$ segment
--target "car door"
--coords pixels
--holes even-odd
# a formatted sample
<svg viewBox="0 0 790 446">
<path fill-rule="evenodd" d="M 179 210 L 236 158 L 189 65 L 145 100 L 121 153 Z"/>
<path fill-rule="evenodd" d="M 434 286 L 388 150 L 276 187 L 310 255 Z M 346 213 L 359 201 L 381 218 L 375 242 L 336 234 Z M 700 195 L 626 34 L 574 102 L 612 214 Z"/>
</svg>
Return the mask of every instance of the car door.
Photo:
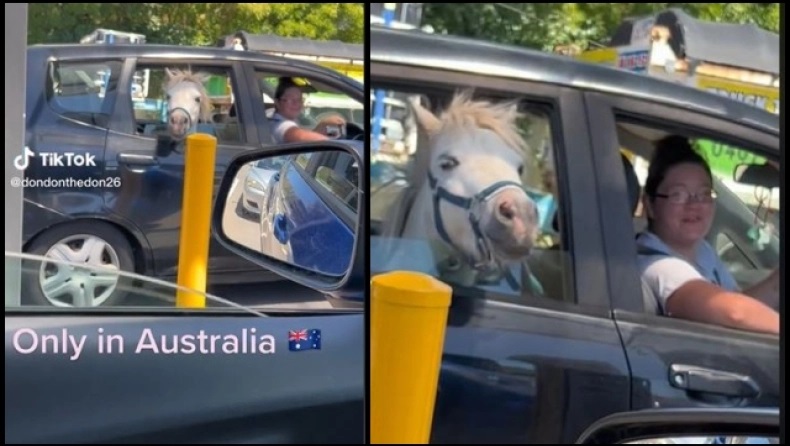
<svg viewBox="0 0 790 446">
<path fill-rule="evenodd" d="M 106 175 L 120 178 L 121 188 L 109 189 L 105 195 L 105 204 L 115 219 L 133 230 L 149 254 L 148 261 L 156 274 L 171 277 L 175 276 L 177 267 L 185 161 L 184 144 L 171 144 L 161 136 L 166 133 L 165 96 L 166 69 L 191 67 L 192 72 L 209 74 L 205 85 L 213 107 L 211 122 L 198 123 L 198 131 L 211 134 L 217 138 L 217 145 L 214 177 L 206 180 L 213 181 L 215 194 L 230 159 L 246 150 L 259 147 L 257 138 L 241 62 L 214 60 L 165 59 L 153 57 L 141 57 L 127 61 L 122 82 L 129 94 L 119 96 L 107 146 Z M 256 265 L 226 250 L 212 237 L 209 252 L 209 269 L 213 279 L 222 273 L 261 272 Z M 256 231 L 254 219 L 245 219 L 245 230 Z"/>
<path fill-rule="evenodd" d="M 87 443 L 244 444 L 364 444 L 365 316 L 361 310 L 303 308 L 296 303 L 257 307 L 257 311 L 208 298 L 206 308 L 176 308 L 174 302 L 178 292 L 174 284 L 136 275 L 127 287 L 130 303 L 111 312 L 93 312 L 61 307 L 22 307 L 5 303 L 5 444 Z M 34 280 L 45 259 L 48 270 L 63 268 L 78 281 L 82 274 L 107 275 L 106 269 L 89 265 L 64 264 L 60 260 L 6 253 L 6 279 Z M 309 343 L 296 336 L 310 332 Z M 321 341 L 312 341 L 316 332 Z"/>
<path fill-rule="evenodd" d="M 777 407 L 780 401 L 779 337 L 658 316 L 646 310 L 639 288 L 639 272 L 636 265 L 635 228 L 641 228 L 634 222 L 641 217 L 627 209 L 626 185 L 617 148 L 631 149 L 642 164 L 649 158 L 648 145 L 642 144 L 658 132 L 685 132 L 697 144 L 706 141 L 729 144 L 751 152 L 753 156 L 779 160 L 779 134 L 736 117 L 714 117 L 697 111 L 597 93 L 588 93 L 586 105 L 593 131 L 594 163 L 601 193 L 610 197 L 600 203 L 607 217 L 604 233 L 606 260 L 609 276 L 618 278 L 619 286 L 612 289 L 617 326 L 622 336 L 632 373 L 632 410 L 661 407 L 706 407 L 761 406 Z M 717 199 L 713 230 L 707 240 L 714 246 L 719 234 L 735 234 L 734 240 L 748 240 L 747 229 L 760 222 L 760 216 L 750 212 L 744 203 L 733 202 L 735 195 L 728 188 L 732 187 L 732 177 L 717 180 Z M 769 269 L 753 270 L 751 275 L 734 275 L 744 280 L 754 276 L 763 277 L 772 269 L 779 266 L 779 238 L 766 247 L 742 244 L 742 248 L 758 252 L 764 261 L 753 265 Z M 730 108 L 722 103 L 720 111 Z"/>
<path fill-rule="evenodd" d="M 415 270 L 434 275 L 452 286 L 453 294 L 445 340 L 431 439 L 431 443 L 561 443 L 574 441 L 595 419 L 629 409 L 631 396 L 629 369 L 614 322 L 609 315 L 609 283 L 602 257 L 604 243 L 594 177 L 588 169 L 592 162 L 582 95 L 574 90 L 540 83 L 496 78 L 496 73 L 470 74 L 373 61 L 370 69 L 371 95 L 381 88 L 387 97 L 403 99 L 421 95 L 437 108 L 448 103 L 454 90 L 473 86 L 478 94 L 501 101 L 517 100 L 528 116 L 522 126 L 532 148 L 522 180 L 547 194 L 554 191 L 559 211 L 558 227 L 553 228 L 553 214 L 546 214 L 538 248 L 534 249 L 527 264 L 544 289 L 544 296 L 535 295 L 523 285 L 511 290 L 500 281 L 495 286 L 462 283 L 437 271 L 428 246 L 402 237 L 402 232 L 388 227 L 422 178 L 415 176 L 415 165 L 424 162 L 429 140 L 409 119 L 403 119 L 403 152 L 382 145 L 378 156 L 408 173 L 409 187 L 400 181 L 380 186 L 372 195 L 371 227 L 371 274 L 395 270 Z M 550 212 L 551 206 L 540 209 Z"/>
<path fill-rule="evenodd" d="M 261 215 L 261 244 L 265 252 L 271 252 L 283 256 L 282 260 L 308 266 L 316 272 L 342 275 L 350 264 L 358 217 L 358 200 L 359 194 L 356 162 L 350 154 L 332 151 L 299 154 L 286 162 L 271 189 L 271 205 Z"/>
<path fill-rule="evenodd" d="M 25 198 L 30 202 L 25 206 L 27 242 L 32 235 L 40 235 L 40 231 L 63 222 L 65 215 L 102 213 L 101 197 L 106 188 L 114 185 L 103 176 L 105 146 L 113 108 L 118 94 L 118 81 L 121 77 L 123 62 L 117 58 L 100 58 L 65 55 L 49 48 L 37 48 L 28 52 L 26 142 L 27 165 L 16 167 L 32 181 L 41 182 L 25 188 Z M 70 198 L 64 199 L 64 190 Z"/>
</svg>

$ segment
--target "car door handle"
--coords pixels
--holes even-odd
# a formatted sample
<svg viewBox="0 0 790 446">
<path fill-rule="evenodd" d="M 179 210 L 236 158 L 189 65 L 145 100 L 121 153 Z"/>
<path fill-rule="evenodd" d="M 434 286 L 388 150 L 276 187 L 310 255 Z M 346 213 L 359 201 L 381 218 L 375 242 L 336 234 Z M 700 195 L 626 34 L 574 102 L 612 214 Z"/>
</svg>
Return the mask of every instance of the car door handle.
<svg viewBox="0 0 790 446">
<path fill-rule="evenodd" d="M 729 397 L 748 398 L 756 398 L 760 392 L 759 386 L 750 376 L 693 366 L 674 364 L 670 370 L 670 382 L 672 386 L 689 391 L 721 395 Z"/>
<path fill-rule="evenodd" d="M 124 153 L 120 153 L 117 157 L 119 163 L 123 163 L 132 165 L 136 165 L 149 166 L 158 164 L 158 160 L 155 156 L 147 155 Z"/>
<path fill-rule="evenodd" d="M 534 364 L 525 361 L 513 359 L 501 359 L 503 360 L 496 361 L 497 371 L 513 375 L 517 375 L 535 377 L 537 374 Z"/>
<path fill-rule="evenodd" d="M 273 224 L 274 228 L 273 229 L 274 235 L 277 241 L 282 244 L 287 244 L 289 236 L 288 233 L 286 217 L 282 214 L 277 214 L 274 218 Z"/>
</svg>

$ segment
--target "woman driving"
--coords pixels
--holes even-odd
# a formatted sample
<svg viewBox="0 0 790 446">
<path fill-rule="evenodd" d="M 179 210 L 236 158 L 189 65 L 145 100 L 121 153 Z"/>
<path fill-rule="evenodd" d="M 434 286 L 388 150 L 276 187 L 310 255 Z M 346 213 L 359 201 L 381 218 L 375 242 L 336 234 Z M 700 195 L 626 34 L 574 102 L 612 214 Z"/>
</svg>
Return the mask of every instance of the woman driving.
<svg viewBox="0 0 790 446">
<path fill-rule="evenodd" d="M 334 115 L 320 121 L 313 131 L 299 127 L 297 120 L 301 114 L 304 101 L 302 89 L 289 77 L 280 77 L 275 93 L 275 112 L 270 119 L 272 126 L 272 134 L 277 144 L 285 143 L 317 141 L 325 140 L 339 136 L 338 130 L 344 126 L 345 122 L 341 116 Z"/>
<path fill-rule="evenodd" d="M 773 271 L 767 278 L 749 289 L 741 291 L 736 282 L 714 250 L 705 238 L 712 225 L 715 208 L 712 173 L 705 159 L 692 148 L 688 140 L 679 136 L 669 136 L 658 143 L 649 168 L 643 201 L 648 220 L 648 230 L 637 237 L 640 252 L 639 264 L 643 279 L 657 297 L 664 315 L 747 330 L 779 334 L 779 313 L 775 310 L 779 305 L 779 270 Z"/>
</svg>

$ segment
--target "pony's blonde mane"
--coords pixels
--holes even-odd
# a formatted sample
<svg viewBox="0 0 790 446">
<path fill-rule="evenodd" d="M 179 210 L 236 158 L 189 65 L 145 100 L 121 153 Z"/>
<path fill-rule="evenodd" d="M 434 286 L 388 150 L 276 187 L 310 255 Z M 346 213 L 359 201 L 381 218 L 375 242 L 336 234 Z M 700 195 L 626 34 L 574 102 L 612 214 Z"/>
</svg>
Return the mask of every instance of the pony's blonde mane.
<svg viewBox="0 0 790 446">
<path fill-rule="evenodd" d="M 166 69 L 166 81 L 164 87 L 165 92 L 169 91 L 173 87 L 183 82 L 187 82 L 195 84 L 201 96 L 200 111 L 200 119 L 204 122 L 211 122 L 212 107 L 210 98 L 204 84 L 208 76 L 202 73 L 194 73 L 190 70 L 172 69 Z"/>
<path fill-rule="evenodd" d="M 517 101 L 494 104 L 488 101 L 472 99 L 473 90 L 466 90 L 456 94 L 450 104 L 440 115 L 439 119 L 442 123 L 442 131 L 449 129 L 464 129 L 473 126 L 492 131 L 502 138 L 508 146 L 524 155 L 529 147 L 517 125 L 517 119 L 524 116 L 518 112 Z"/>
</svg>

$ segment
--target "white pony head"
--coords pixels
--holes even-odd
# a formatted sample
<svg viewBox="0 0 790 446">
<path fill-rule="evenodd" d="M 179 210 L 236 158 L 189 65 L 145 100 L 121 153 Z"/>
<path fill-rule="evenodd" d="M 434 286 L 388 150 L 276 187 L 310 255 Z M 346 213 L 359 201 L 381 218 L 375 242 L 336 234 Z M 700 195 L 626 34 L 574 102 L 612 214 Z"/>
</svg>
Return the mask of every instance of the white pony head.
<svg viewBox="0 0 790 446">
<path fill-rule="evenodd" d="M 194 130 L 199 121 L 210 122 L 212 107 L 207 91 L 204 86 L 207 76 L 203 74 L 193 73 L 188 70 L 172 70 L 166 68 L 165 72 L 167 77 L 165 84 L 168 118 L 168 130 L 171 137 L 176 140 L 182 140 L 186 135 Z"/>
<path fill-rule="evenodd" d="M 430 138 L 430 160 L 428 166 L 428 177 L 405 226 L 408 232 L 429 231 L 432 238 L 439 238 L 462 255 L 470 265 L 476 268 L 490 267 L 523 260 L 531 251 L 539 232 L 539 222 L 536 205 L 523 188 L 522 182 L 527 146 L 517 127 L 517 120 L 520 116 L 517 103 L 494 104 L 486 101 L 473 100 L 471 90 L 457 94 L 447 108 L 437 117 L 415 100 L 411 104 L 418 124 Z M 419 228 L 412 224 L 420 218 Z"/>
</svg>

